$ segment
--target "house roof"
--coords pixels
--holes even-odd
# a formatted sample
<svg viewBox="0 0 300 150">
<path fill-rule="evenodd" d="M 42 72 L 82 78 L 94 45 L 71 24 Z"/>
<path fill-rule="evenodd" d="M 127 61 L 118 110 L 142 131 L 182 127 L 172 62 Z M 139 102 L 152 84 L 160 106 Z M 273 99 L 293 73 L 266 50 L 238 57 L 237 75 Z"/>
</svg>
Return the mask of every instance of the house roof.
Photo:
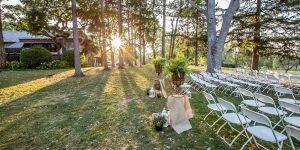
<svg viewBox="0 0 300 150">
<path fill-rule="evenodd" d="M 29 33 L 25 31 L 3 31 L 4 42 L 19 42 L 19 39 L 49 39 L 48 37 L 44 36 L 36 36 Z"/>
<path fill-rule="evenodd" d="M 22 48 L 24 44 L 23 42 L 18 42 L 14 43 L 11 45 L 5 48 Z"/>
</svg>

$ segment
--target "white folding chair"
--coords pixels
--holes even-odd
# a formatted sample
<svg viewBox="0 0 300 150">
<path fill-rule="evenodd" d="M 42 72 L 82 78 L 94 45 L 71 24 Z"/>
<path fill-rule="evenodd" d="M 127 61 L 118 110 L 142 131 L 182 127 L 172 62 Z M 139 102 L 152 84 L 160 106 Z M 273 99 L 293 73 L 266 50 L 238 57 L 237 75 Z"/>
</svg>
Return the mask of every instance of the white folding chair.
<svg viewBox="0 0 300 150">
<path fill-rule="evenodd" d="M 287 123 L 294 126 L 299 127 L 300 127 L 300 117 L 293 115 L 296 114 L 300 115 L 300 105 L 293 104 L 283 101 L 279 101 L 279 105 L 285 110 L 291 113 L 289 114 L 291 115 L 284 115 L 284 116 L 283 120 Z"/>
<path fill-rule="evenodd" d="M 291 145 L 293 150 L 296 150 L 296 148 L 293 142 L 292 137 L 293 137 L 299 141 L 300 141 L 300 129 L 296 127 L 292 126 L 286 126 L 285 129 L 289 139 Z"/>
<path fill-rule="evenodd" d="M 243 115 L 250 119 L 255 123 L 251 124 L 248 123 L 246 129 L 252 136 L 245 142 L 241 149 L 242 149 L 253 139 L 257 147 L 261 147 L 266 148 L 261 145 L 262 144 L 258 144 L 255 138 L 261 139 L 261 140 L 273 143 L 276 143 L 279 149 L 282 149 L 283 143 L 283 141 L 287 139 L 287 138 L 288 137 L 283 134 L 274 130 L 271 123 L 270 119 L 266 116 L 257 112 L 251 110 L 245 107 L 241 107 L 241 109 L 243 113 Z M 256 124 L 259 123 L 259 125 Z"/>
<path fill-rule="evenodd" d="M 238 112 L 234 104 L 225 100 L 221 98 L 218 98 L 219 104 L 220 104 L 224 107 L 225 107 L 227 111 L 222 111 L 222 117 L 225 122 L 217 131 L 217 135 L 219 135 L 223 141 L 229 145 L 230 146 L 237 140 L 239 136 L 243 135 L 243 133 L 244 133 L 246 129 L 245 129 L 244 125 L 251 122 L 252 121 L 239 113 Z M 219 134 L 219 133 L 221 130 L 227 123 L 230 127 L 232 131 L 234 131 L 238 132 L 238 133 L 230 143 L 225 140 L 225 138 L 221 137 Z M 233 128 L 232 124 L 238 125 L 243 127 L 243 129 L 242 131 L 236 130 L 238 129 Z M 246 135 L 244 135 L 244 136 L 248 137 L 247 133 Z M 230 111 L 232 112 L 227 112 Z"/>
<path fill-rule="evenodd" d="M 275 103 L 273 99 L 270 97 L 262 94 L 254 93 L 254 98 L 258 101 L 262 102 L 266 104 L 270 104 L 272 105 L 271 107 L 269 106 L 258 107 L 258 110 L 263 113 L 266 114 L 267 114 L 279 117 L 279 121 L 275 123 L 274 128 L 277 126 L 278 126 L 282 119 L 285 114 L 287 114 L 287 112 L 283 110 L 278 108 Z"/>
<path fill-rule="evenodd" d="M 265 106 L 265 104 L 256 100 L 254 97 L 253 93 L 251 91 L 244 89 L 240 88 L 238 89 L 242 98 L 242 103 L 249 106 L 256 107 L 261 107 Z M 252 99 L 245 99 L 246 97 L 250 97 Z"/>
<path fill-rule="evenodd" d="M 279 87 L 283 86 L 279 83 L 279 79 L 278 79 L 273 75 L 267 75 L 267 77 L 269 84 L 268 85 L 264 90 L 268 89 L 267 93 L 272 90 L 273 91 L 275 87 Z"/>
<path fill-rule="evenodd" d="M 300 95 L 300 76 L 290 76 L 290 86 L 293 90 L 297 92 L 297 93 L 295 94 Z"/>
<path fill-rule="evenodd" d="M 275 87 L 274 89 L 278 98 L 279 101 L 284 101 L 288 103 L 299 104 L 300 104 L 300 101 L 295 99 L 295 97 L 292 90 L 288 88 L 282 87 Z M 290 95 L 293 97 L 291 98 L 283 98 L 284 95 Z"/>
<path fill-rule="evenodd" d="M 221 111 L 226 111 L 226 108 L 221 105 L 215 101 L 214 97 L 210 94 L 204 91 L 203 92 L 204 96 L 208 103 L 207 107 L 211 110 L 204 118 L 204 120 L 206 120 L 208 116 L 212 114 L 212 113 L 216 113 L 214 114 L 219 118 L 212 124 L 207 124 L 211 127 L 213 127 L 218 121 L 222 119 L 222 118 L 221 114 L 222 115 Z"/>
</svg>

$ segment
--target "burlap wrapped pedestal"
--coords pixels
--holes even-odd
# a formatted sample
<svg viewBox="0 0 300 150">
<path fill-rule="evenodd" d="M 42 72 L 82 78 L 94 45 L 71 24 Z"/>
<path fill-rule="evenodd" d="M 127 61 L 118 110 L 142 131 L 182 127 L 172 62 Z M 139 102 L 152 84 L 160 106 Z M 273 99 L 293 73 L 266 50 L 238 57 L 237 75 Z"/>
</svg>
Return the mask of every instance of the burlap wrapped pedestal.
<svg viewBox="0 0 300 150">
<path fill-rule="evenodd" d="M 192 127 L 188 119 L 192 118 L 193 116 L 192 110 L 190 105 L 188 97 L 183 95 L 172 95 L 168 97 L 168 99 L 167 106 L 169 110 L 169 122 L 175 131 L 179 134 L 192 128 Z"/>
</svg>

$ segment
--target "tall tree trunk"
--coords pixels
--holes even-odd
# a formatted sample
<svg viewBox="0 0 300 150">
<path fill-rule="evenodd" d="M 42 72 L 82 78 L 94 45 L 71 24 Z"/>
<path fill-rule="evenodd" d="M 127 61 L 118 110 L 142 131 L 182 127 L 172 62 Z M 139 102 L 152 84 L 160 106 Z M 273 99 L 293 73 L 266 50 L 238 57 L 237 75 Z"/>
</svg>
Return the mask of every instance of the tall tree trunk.
<svg viewBox="0 0 300 150">
<path fill-rule="evenodd" d="M 195 34 L 195 66 L 198 66 L 198 17 L 196 17 L 196 21 Z"/>
<path fill-rule="evenodd" d="M 129 66 L 133 66 L 132 59 L 132 42 L 131 44 L 132 35 L 131 33 L 132 31 L 130 27 L 130 21 L 131 23 L 130 19 L 131 21 L 130 16 L 130 6 L 128 6 L 127 12 L 127 16 L 128 32 L 128 46 L 129 44 L 128 50 L 128 54 L 127 52 L 128 58 L 128 62 Z"/>
<path fill-rule="evenodd" d="M 215 10 L 215 0 L 208 0 L 207 3 L 207 27 L 208 45 L 207 62 L 207 71 L 210 72 L 214 72 L 215 66 L 214 57 L 215 49 L 214 47 L 216 39 L 216 27 Z"/>
<path fill-rule="evenodd" d="M 138 29 L 134 28 L 133 41 L 134 46 L 133 47 L 133 51 L 134 55 L 133 53 L 134 57 L 134 65 L 137 66 L 137 53 L 136 49 L 137 41 L 137 33 L 138 35 L 137 30 Z"/>
<path fill-rule="evenodd" d="M 139 54 L 140 62 L 140 66 L 142 66 L 142 34 L 140 30 L 139 43 Z"/>
<path fill-rule="evenodd" d="M 102 41 L 102 64 L 104 68 L 104 70 L 108 70 L 107 58 L 106 43 L 106 27 L 104 17 L 105 19 L 104 14 L 104 0 L 100 0 L 101 8 L 101 13 L 100 17 L 101 15 L 102 29 L 101 28 L 102 37 L 101 35 Z"/>
<path fill-rule="evenodd" d="M 131 19 L 131 24 L 130 29 L 131 27 L 131 55 L 130 53 L 131 57 L 131 61 L 133 67 L 133 63 L 135 59 L 134 53 L 135 49 L 134 36 L 134 28 L 133 19 Z"/>
<path fill-rule="evenodd" d="M 172 51 L 172 46 L 174 45 L 172 45 L 174 30 L 174 19 L 171 19 L 171 34 L 170 39 L 169 50 L 169 54 L 168 59 L 171 59 L 172 58 L 171 54 L 172 56 L 172 52 L 171 49 Z"/>
<path fill-rule="evenodd" d="M 111 40 L 110 41 L 111 56 L 111 63 L 112 67 L 115 67 L 115 63 L 114 52 Z"/>
<path fill-rule="evenodd" d="M 3 31 L 2 26 L 2 5 L 0 1 L 0 69 L 4 69 L 6 64 L 6 53 L 4 47 Z"/>
<path fill-rule="evenodd" d="M 145 52 L 146 50 L 146 45 L 145 36 L 145 32 L 142 37 L 142 41 L 143 51 L 143 61 L 142 62 L 144 66 L 146 63 L 145 59 L 146 60 Z"/>
<path fill-rule="evenodd" d="M 166 19 L 166 0 L 163 0 L 163 22 L 162 37 L 162 58 L 165 58 L 165 33 Z"/>
<path fill-rule="evenodd" d="M 153 38 L 154 38 L 152 42 L 151 49 L 152 47 L 153 55 L 154 59 L 156 59 L 156 55 L 155 46 L 155 37 L 154 39 L 155 35 L 155 31 L 153 34 Z"/>
<path fill-rule="evenodd" d="M 151 48 L 152 47 L 153 54 L 154 60 L 156 57 L 155 45 L 156 37 L 155 39 L 156 33 L 156 27 L 157 26 L 153 25 L 153 30 L 152 28 L 153 32 L 152 38 L 153 38 L 152 44 Z M 153 0 L 152 3 L 152 15 L 153 19 L 157 18 L 155 16 L 155 12 L 154 14 L 155 10 L 155 0 Z"/>
<path fill-rule="evenodd" d="M 238 9 L 240 5 L 240 0 L 231 0 L 229 5 L 224 15 L 223 16 L 223 20 L 221 30 L 215 45 L 216 49 L 215 62 L 215 67 L 217 70 L 221 70 L 222 62 L 222 54 L 224 47 L 225 41 L 229 31 L 230 25 L 231 27 L 231 22 L 234 15 Z"/>
<path fill-rule="evenodd" d="M 260 26 L 261 9 L 261 0 L 257 0 L 256 5 L 256 12 L 255 19 L 254 36 L 253 50 L 252 59 L 252 70 L 258 70 L 259 64 L 259 57 L 260 41 L 261 40 L 260 36 L 261 24 Z"/>
<path fill-rule="evenodd" d="M 174 56 L 174 51 L 175 43 L 176 39 L 177 29 L 178 24 L 181 12 L 181 9 L 183 1 L 181 0 L 180 0 L 179 4 L 179 8 L 178 15 L 175 22 L 174 32 L 172 32 L 171 45 L 172 45 L 170 51 L 170 58 L 173 58 Z"/>
<path fill-rule="evenodd" d="M 215 8 L 215 0 L 210 0 L 208 1 L 207 2 L 208 6 L 207 7 L 207 21 L 208 41 L 208 53 L 207 57 L 208 61 L 207 71 L 210 72 L 214 72 L 214 69 L 220 70 L 221 69 L 222 61 L 222 54 L 224 47 L 225 41 L 230 27 L 231 21 L 240 4 L 240 0 L 231 0 L 229 5 L 224 15 L 223 16 L 223 20 L 221 30 L 219 35 L 217 39 L 216 36 L 216 29 Z"/>
<path fill-rule="evenodd" d="M 122 0 L 118 0 L 118 10 L 119 8 L 118 12 L 119 10 L 118 15 L 119 15 L 118 19 L 119 33 L 119 35 L 120 39 L 123 40 L 123 32 L 122 25 L 123 25 L 122 18 Z M 120 46 L 119 49 L 119 69 L 123 69 L 124 67 L 123 53 L 122 46 Z"/>
<path fill-rule="evenodd" d="M 74 52 L 75 74 L 74 76 L 77 77 L 82 77 L 83 75 L 82 71 L 81 70 L 80 58 L 79 47 L 79 39 L 78 30 L 77 21 L 76 4 L 76 0 L 72 0 L 72 11 L 73 27 L 73 36 L 74 48 Z"/>
</svg>

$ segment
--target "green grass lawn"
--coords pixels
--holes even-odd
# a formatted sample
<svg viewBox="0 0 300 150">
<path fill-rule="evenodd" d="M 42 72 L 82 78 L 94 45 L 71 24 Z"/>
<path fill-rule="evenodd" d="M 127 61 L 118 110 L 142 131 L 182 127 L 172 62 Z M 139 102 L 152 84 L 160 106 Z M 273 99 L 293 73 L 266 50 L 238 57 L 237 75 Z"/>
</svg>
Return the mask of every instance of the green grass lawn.
<svg viewBox="0 0 300 150">
<path fill-rule="evenodd" d="M 0 149 L 102 149 L 204 149 L 229 149 L 215 133 L 217 128 L 224 122 L 220 122 L 215 128 L 211 128 L 202 120 L 208 111 L 205 100 L 202 94 L 193 91 L 193 97 L 190 101 L 193 109 L 194 117 L 190 121 L 192 125 L 192 129 L 181 134 L 178 134 L 170 128 L 166 129 L 160 133 L 156 132 L 151 125 L 150 117 L 152 113 L 160 112 L 166 105 L 166 99 L 150 99 L 145 94 L 144 89 L 154 83 L 155 75 L 153 68 L 149 65 L 142 68 L 137 67 L 120 70 L 115 69 L 103 72 L 102 68 L 84 68 L 83 71 L 86 76 L 82 78 L 76 78 L 72 77 L 74 70 L 45 70 L 11 71 L 0 72 Z M 230 97 L 222 95 L 219 95 L 237 104 L 241 101 L 239 98 Z M 239 149 L 245 140 L 241 139 L 232 148 Z M 222 134 L 232 138 L 232 133 L 225 129 Z M 170 82 L 166 81 L 168 88 Z M 50 74 L 56 74 L 52 76 L 47 76 Z"/>
</svg>

